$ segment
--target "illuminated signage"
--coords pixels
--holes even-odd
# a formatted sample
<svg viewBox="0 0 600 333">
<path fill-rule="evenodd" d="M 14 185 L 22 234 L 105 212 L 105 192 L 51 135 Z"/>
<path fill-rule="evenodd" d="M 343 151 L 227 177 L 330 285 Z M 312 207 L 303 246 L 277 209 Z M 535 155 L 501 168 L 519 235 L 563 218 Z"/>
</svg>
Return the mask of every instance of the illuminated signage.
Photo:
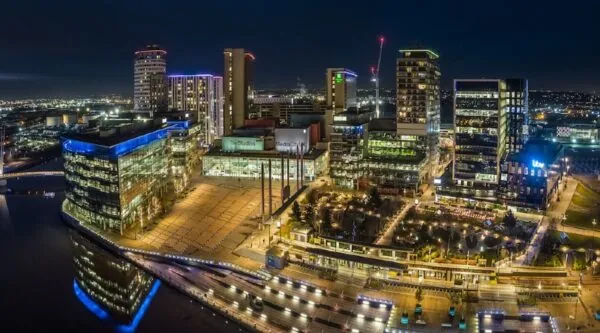
<svg viewBox="0 0 600 333">
<path fill-rule="evenodd" d="M 475 178 L 475 180 L 479 181 L 490 182 L 496 182 L 497 180 L 497 179 L 496 175 L 490 174 L 476 173 Z"/>
<path fill-rule="evenodd" d="M 440 178 L 435 178 L 434 180 L 434 184 L 437 185 L 441 184 L 442 182 Z"/>
<path fill-rule="evenodd" d="M 535 168 L 544 168 L 544 166 L 545 164 L 540 162 L 536 160 L 533 160 L 532 163 L 532 167 Z"/>
<path fill-rule="evenodd" d="M 222 147 L 223 151 L 231 152 L 242 151 L 260 151 L 264 150 L 264 141 L 262 138 L 246 137 L 223 137 L 222 142 Z"/>
<path fill-rule="evenodd" d="M 343 78 L 342 73 L 337 73 L 336 76 L 336 83 L 340 83 L 343 82 Z"/>
<path fill-rule="evenodd" d="M 334 116 L 334 121 L 338 121 L 343 122 L 347 121 L 347 117 L 345 116 Z"/>
</svg>

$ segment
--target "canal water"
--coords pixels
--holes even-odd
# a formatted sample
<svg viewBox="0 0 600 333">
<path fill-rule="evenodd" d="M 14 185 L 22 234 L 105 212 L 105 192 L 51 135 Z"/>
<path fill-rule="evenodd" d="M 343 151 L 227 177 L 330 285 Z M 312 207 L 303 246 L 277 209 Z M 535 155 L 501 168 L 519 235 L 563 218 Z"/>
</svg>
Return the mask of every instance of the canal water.
<svg viewBox="0 0 600 333">
<path fill-rule="evenodd" d="M 135 312 L 137 319 L 132 315 L 130 319 L 120 319 L 116 325 L 111 312 L 107 317 L 102 304 L 76 290 L 84 289 L 78 286 L 75 278 L 81 268 L 76 267 L 74 260 L 77 256 L 74 243 L 80 244 L 82 236 L 67 227 L 59 218 L 60 204 L 64 198 L 64 185 L 62 177 L 35 177 L 9 181 L 8 187 L 12 189 L 12 194 L 0 195 L 0 251 L 2 258 L 0 276 L 0 331 L 7 332 L 214 332 L 239 332 L 241 328 L 184 295 L 151 277 L 152 287 L 145 289 L 142 298 L 147 305 L 138 307 L 143 311 Z M 121 259 L 117 258 L 90 242 L 88 255 L 94 258 L 91 267 L 110 267 L 97 260 L 119 263 Z M 36 189 L 38 194 L 24 194 L 28 189 Z M 43 191 L 54 192 L 54 196 L 43 196 Z M 109 276 L 105 278 L 120 281 L 121 277 Z"/>
</svg>

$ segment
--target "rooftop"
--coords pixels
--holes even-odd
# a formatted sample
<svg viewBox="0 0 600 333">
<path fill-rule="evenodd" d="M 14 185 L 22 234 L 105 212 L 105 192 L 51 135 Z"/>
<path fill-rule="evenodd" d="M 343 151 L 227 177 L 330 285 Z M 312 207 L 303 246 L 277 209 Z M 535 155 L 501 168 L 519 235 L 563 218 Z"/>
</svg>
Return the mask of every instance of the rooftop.
<svg viewBox="0 0 600 333">
<path fill-rule="evenodd" d="M 77 133 L 68 133 L 63 136 L 64 139 L 71 140 L 75 140 L 102 146 L 110 147 L 150 133 L 156 132 L 169 126 L 166 124 L 160 123 L 156 122 L 143 122 L 125 123 L 111 124 L 103 128 L 99 132 L 83 134 Z M 114 129 L 114 133 L 107 135 L 102 134 Z"/>
<path fill-rule="evenodd" d="M 400 49 L 399 51 L 402 55 L 402 56 L 406 58 L 408 57 L 412 57 L 412 53 L 423 54 L 427 55 L 430 59 L 435 59 L 439 58 L 439 55 L 433 51 L 428 49 Z M 415 57 L 413 58 L 417 58 L 419 57 Z"/>
</svg>

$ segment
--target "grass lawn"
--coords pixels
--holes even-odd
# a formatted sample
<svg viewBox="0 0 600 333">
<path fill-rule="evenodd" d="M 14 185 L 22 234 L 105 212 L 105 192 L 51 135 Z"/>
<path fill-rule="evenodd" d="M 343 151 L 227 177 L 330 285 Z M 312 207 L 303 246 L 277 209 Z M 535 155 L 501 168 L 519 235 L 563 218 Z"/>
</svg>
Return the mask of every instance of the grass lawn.
<svg viewBox="0 0 600 333">
<path fill-rule="evenodd" d="M 564 265 L 560 259 L 558 255 L 554 254 L 551 255 L 540 253 L 534 265 L 536 266 L 547 267 L 561 267 Z"/>
<path fill-rule="evenodd" d="M 575 234 L 567 233 L 568 238 L 564 241 L 563 245 L 566 245 L 573 249 L 577 249 L 581 248 L 588 249 L 600 249 L 600 238 L 591 237 Z M 556 241 L 560 241 L 560 237 L 561 231 L 553 231 L 550 233 L 552 240 Z"/>
<path fill-rule="evenodd" d="M 590 190 L 580 184 L 578 184 L 570 205 L 566 213 L 567 218 L 564 224 L 572 226 L 587 229 L 593 229 L 600 230 L 600 194 Z M 594 217 L 598 223 L 595 227 L 592 223 Z"/>
</svg>

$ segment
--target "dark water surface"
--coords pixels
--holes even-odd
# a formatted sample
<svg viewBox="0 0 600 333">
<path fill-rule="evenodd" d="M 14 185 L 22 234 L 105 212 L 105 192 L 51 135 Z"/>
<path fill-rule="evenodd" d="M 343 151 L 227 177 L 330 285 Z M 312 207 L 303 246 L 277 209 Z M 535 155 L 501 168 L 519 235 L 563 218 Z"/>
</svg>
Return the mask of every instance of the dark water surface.
<svg viewBox="0 0 600 333">
<path fill-rule="evenodd" d="M 48 198 L 41 195 L 0 195 L 0 251 L 1 255 L 0 286 L 0 324 L 1 332 L 115 332 L 115 326 L 108 320 L 101 320 L 85 306 L 81 299 L 76 296 L 74 289 L 75 270 L 72 232 L 61 220 L 59 214 L 60 204 L 64 198 L 64 186 L 62 177 L 36 177 L 9 181 L 8 187 L 20 193 L 29 188 L 56 190 L 54 198 Z M 187 296 L 181 294 L 162 282 L 156 291 L 134 332 L 238 332 L 239 328 L 218 315 L 214 316 L 210 309 L 190 300 Z M 118 259 L 107 253 L 103 253 L 104 258 Z"/>
</svg>

